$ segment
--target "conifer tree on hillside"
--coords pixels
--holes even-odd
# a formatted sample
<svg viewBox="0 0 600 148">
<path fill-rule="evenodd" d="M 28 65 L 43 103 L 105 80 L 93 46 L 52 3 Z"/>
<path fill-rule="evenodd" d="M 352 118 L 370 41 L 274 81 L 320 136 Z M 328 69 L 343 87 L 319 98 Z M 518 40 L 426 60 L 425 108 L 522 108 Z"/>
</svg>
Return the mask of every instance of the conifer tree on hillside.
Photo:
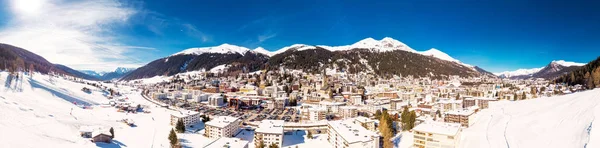
<svg viewBox="0 0 600 148">
<path fill-rule="evenodd" d="M 176 134 L 174 130 L 172 129 L 171 129 L 168 139 L 169 139 L 171 147 L 174 148 L 178 147 L 179 145 L 179 139 L 178 139 Z"/>
<path fill-rule="evenodd" d="M 274 144 L 276 143 L 271 143 L 273 144 L 269 145 L 269 148 L 279 148 L 278 145 Z"/>
<path fill-rule="evenodd" d="M 178 133 L 182 133 L 185 132 L 185 126 L 182 120 L 180 119 L 179 119 L 176 124 L 176 129 Z"/>
</svg>

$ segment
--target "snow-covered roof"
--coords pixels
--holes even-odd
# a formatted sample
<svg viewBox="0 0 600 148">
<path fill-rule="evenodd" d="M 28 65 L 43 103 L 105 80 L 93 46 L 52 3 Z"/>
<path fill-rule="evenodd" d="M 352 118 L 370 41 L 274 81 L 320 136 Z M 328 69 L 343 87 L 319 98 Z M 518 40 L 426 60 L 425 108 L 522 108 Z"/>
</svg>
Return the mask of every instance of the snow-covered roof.
<svg viewBox="0 0 600 148">
<path fill-rule="evenodd" d="M 256 132 L 260 133 L 279 134 L 283 134 L 283 126 L 285 122 L 284 120 L 262 120 L 261 122 L 256 130 Z"/>
<path fill-rule="evenodd" d="M 173 112 L 172 115 L 179 118 L 186 117 L 192 115 L 199 114 L 199 112 L 186 110 L 187 111 L 183 111 Z"/>
<path fill-rule="evenodd" d="M 237 120 L 239 120 L 238 118 L 229 116 L 218 116 L 214 118 L 206 123 L 206 125 L 222 128 L 227 126 L 231 124 Z"/>
<path fill-rule="evenodd" d="M 246 147 L 249 143 L 249 141 L 242 140 L 238 138 L 234 138 L 222 137 L 206 145 L 204 148 L 239 148 Z"/>
<path fill-rule="evenodd" d="M 416 131 L 428 133 L 438 134 L 450 136 L 456 136 L 460 131 L 460 124 L 447 123 L 439 122 L 426 122 L 416 126 L 413 130 Z"/>
<path fill-rule="evenodd" d="M 474 112 L 474 110 L 453 110 L 451 111 L 447 111 L 446 114 L 458 115 L 465 116 L 469 116 L 473 114 Z"/>
<path fill-rule="evenodd" d="M 366 142 L 374 140 L 373 137 L 379 137 L 379 135 L 373 132 L 366 129 L 362 126 L 358 124 L 353 123 L 352 120 L 344 120 L 342 121 L 332 121 L 328 122 L 329 126 L 343 138 L 347 143 Z M 379 138 L 375 138 L 376 141 Z"/>
</svg>

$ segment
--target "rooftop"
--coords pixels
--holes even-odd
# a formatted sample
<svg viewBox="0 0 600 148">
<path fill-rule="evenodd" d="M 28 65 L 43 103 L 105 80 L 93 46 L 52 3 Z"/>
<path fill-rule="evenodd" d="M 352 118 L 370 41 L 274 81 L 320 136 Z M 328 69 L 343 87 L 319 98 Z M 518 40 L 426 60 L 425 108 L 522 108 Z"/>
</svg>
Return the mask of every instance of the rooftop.
<svg viewBox="0 0 600 148">
<path fill-rule="evenodd" d="M 351 120 L 344 120 L 342 121 L 331 121 L 327 124 L 333 128 L 331 129 L 335 130 L 346 142 L 351 143 L 362 142 L 366 142 L 374 140 L 373 137 L 379 137 L 379 135 L 374 132 L 368 130 L 361 126 L 361 125 L 353 123 L 353 121 Z"/>
<path fill-rule="evenodd" d="M 172 115 L 177 117 L 179 118 L 186 117 L 192 115 L 199 114 L 199 112 L 186 110 L 187 111 L 181 111 L 173 112 Z"/>
<path fill-rule="evenodd" d="M 207 144 L 204 148 L 239 148 L 247 146 L 249 143 L 249 141 L 242 140 L 238 138 L 232 138 L 222 137 L 216 140 L 211 143 Z"/>
<path fill-rule="evenodd" d="M 452 136 L 456 136 L 460 131 L 460 124 L 456 124 L 439 122 L 426 122 L 416 126 L 413 130 L 416 131 L 428 133 L 438 134 Z"/>
<path fill-rule="evenodd" d="M 283 134 L 283 126 L 285 122 L 284 120 L 262 120 L 257 129 L 256 128 L 256 132 L 261 133 L 282 134 Z"/>
<path fill-rule="evenodd" d="M 205 125 L 209 125 L 210 126 L 222 128 L 225 127 L 230 124 L 239 119 L 234 117 L 228 116 L 218 116 L 213 119 L 207 122 Z"/>
</svg>

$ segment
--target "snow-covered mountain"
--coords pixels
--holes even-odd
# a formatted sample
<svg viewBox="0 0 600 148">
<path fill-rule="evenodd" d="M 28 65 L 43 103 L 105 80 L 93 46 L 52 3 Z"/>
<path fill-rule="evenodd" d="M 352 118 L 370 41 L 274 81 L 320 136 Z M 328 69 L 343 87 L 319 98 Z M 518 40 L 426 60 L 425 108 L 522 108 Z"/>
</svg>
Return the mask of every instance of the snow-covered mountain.
<svg viewBox="0 0 600 148">
<path fill-rule="evenodd" d="M 447 54 L 439 50 L 434 48 L 424 51 L 418 51 L 401 42 L 390 37 L 385 37 L 380 40 L 376 40 L 372 38 L 366 38 L 355 43 L 350 45 L 335 46 L 321 45 L 314 46 L 310 45 L 300 44 L 294 44 L 290 46 L 287 46 L 275 51 L 269 51 L 264 49 L 260 47 L 254 50 L 255 51 L 271 56 L 282 53 L 289 50 L 294 49 L 298 51 L 306 50 L 311 49 L 315 49 L 318 47 L 334 52 L 335 51 L 345 51 L 355 49 L 368 49 L 374 52 L 387 52 L 397 50 L 407 51 L 410 52 L 417 53 L 428 56 L 432 56 L 443 60 L 460 63 L 460 61 L 453 58 Z M 461 63 L 462 64 L 469 67 L 473 67 L 467 64 Z"/>
<path fill-rule="evenodd" d="M 212 47 L 190 48 L 174 54 L 170 56 L 181 55 L 200 55 L 205 53 L 209 53 L 228 54 L 238 54 L 243 55 L 247 52 L 251 50 L 247 48 L 234 45 L 226 44 L 221 44 L 221 45 L 213 47 Z"/>
<path fill-rule="evenodd" d="M 520 69 L 513 71 L 506 71 L 497 73 L 493 73 L 496 75 L 502 78 L 509 78 L 517 76 L 529 76 L 540 71 L 540 70 L 544 68 L 545 67 L 542 67 L 538 68 L 524 69 Z"/>
<path fill-rule="evenodd" d="M 90 76 L 96 77 L 100 77 L 107 73 L 108 72 L 101 71 L 85 70 L 78 70 L 81 72 Z"/>
<path fill-rule="evenodd" d="M 551 79 L 563 74 L 569 72 L 578 68 L 586 64 L 582 63 L 570 62 L 567 61 L 561 60 L 554 60 L 549 64 L 543 67 L 538 68 L 526 69 L 520 69 L 513 71 L 508 71 L 497 73 L 493 73 L 496 75 L 502 78 L 520 79 L 535 78 L 542 78 Z"/>
<path fill-rule="evenodd" d="M 100 80 L 109 80 L 118 79 L 128 74 L 137 68 L 131 68 L 119 67 L 112 71 L 101 71 L 85 70 L 81 70 L 79 71 L 88 75 L 99 79 Z"/>
<path fill-rule="evenodd" d="M 438 49 L 432 48 L 428 50 L 418 51 L 399 41 L 389 37 L 385 37 L 379 40 L 371 38 L 366 38 L 349 45 L 334 46 L 322 45 L 295 44 L 271 51 L 260 47 L 254 49 L 228 44 L 222 44 L 218 46 L 210 47 L 190 48 L 176 53 L 164 58 L 160 61 L 154 61 L 150 63 L 143 68 L 137 70 L 132 75 L 127 77 L 126 80 L 130 80 L 151 77 L 158 75 L 173 75 L 179 73 L 198 70 L 208 70 L 220 65 L 238 63 L 227 69 L 227 71 L 236 71 L 241 69 L 254 70 L 260 69 L 264 63 L 269 63 L 269 67 L 277 67 L 283 65 L 288 68 L 305 69 L 310 69 L 323 66 L 322 64 L 338 64 L 339 68 L 351 71 L 357 71 L 364 67 L 366 72 L 377 71 L 382 74 L 408 74 L 420 76 L 423 75 L 451 75 L 474 76 L 485 72 L 485 70 L 463 63 Z M 404 66 L 403 73 L 393 69 L 394 63 L 399 64 Z M 359 63 L 363 66 L 352 66 L 347 64 L 356 64 Z M 413 73 L 407 71 L 419 71 L 419 73 Z"/>
<path fill-rule="evenodd" d="M 273 53 L 261 47 L 258 47 L 253 50 L 251 51 L 262 54 L 269 56 L 272 56 L 273 54 Z"/>
</svg>

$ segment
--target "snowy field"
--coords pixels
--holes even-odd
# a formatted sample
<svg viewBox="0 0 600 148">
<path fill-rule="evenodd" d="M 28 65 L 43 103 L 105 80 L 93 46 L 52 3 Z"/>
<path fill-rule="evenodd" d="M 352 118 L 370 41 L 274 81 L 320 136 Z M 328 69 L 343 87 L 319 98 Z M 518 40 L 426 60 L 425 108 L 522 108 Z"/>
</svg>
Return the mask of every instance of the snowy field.
<svg viewBox="0 0 600 148">
<path fill-rule="evenodd" d="M 530 148 L 534 147 L 545 148 L 596 148 L 600 147 L 600 122 L 594 122 L 595 118 L 600 116 L 600 106 L 597 105 L 600 101 L 600 89 L 595 89 L 590 91 L 580 92 L 573 94 L 512 102 L 506 101 L 501 101 L 490 104 L 490 109 L 485 109 L 478 114 L 479 120 L 472 126 L 463 130 L 460 145 L 459 147 L 466 148 Z"/>
<path fill-rule="evenodd" d="M 126 94 L 132 104 L 139 104 L 152 106 L 148 110 L 153 112 L 149 114 L 140 113 L 136 114 L 122 113 L 111 107 L 105 107 L 108 101 L 104 96 L 106 93 L 94 88 L 90 94 L 80 91 L 84 87 L 93 88 L 88 85 L 76 83 L 58 78 L 50 80 L 48 76 L 36 75 L 31 80 L 27 75 L 22 84 L 14 83 L 10 85 L 6 84 L 7 72 L 0 72 L 0 83 L 4 85 L 0 89 L 0 140 L 0 147 L 100 147 L 168 147 L 167 135 L 171 128 L 169 124 L 169 114 L 167 110 L 158 108 L 146 101 L 137 93 Z M 115 138 L 111 144 L 97 144 L 90 142 L 90 139 L 79 137 L 79 129 L 83 126 L 91 126 L 107 130 L 112 126 L 115 130 Z M 137 126 L 132 127 L 117 121 L 126 118 L 134 120 Z M 84 109 L 72 103 L 76 101 L 79 105 L 90 104 L 93 109 Z M 22 93 L 15 89 L 15 85 L 21 85 Z"/>
</svg>

